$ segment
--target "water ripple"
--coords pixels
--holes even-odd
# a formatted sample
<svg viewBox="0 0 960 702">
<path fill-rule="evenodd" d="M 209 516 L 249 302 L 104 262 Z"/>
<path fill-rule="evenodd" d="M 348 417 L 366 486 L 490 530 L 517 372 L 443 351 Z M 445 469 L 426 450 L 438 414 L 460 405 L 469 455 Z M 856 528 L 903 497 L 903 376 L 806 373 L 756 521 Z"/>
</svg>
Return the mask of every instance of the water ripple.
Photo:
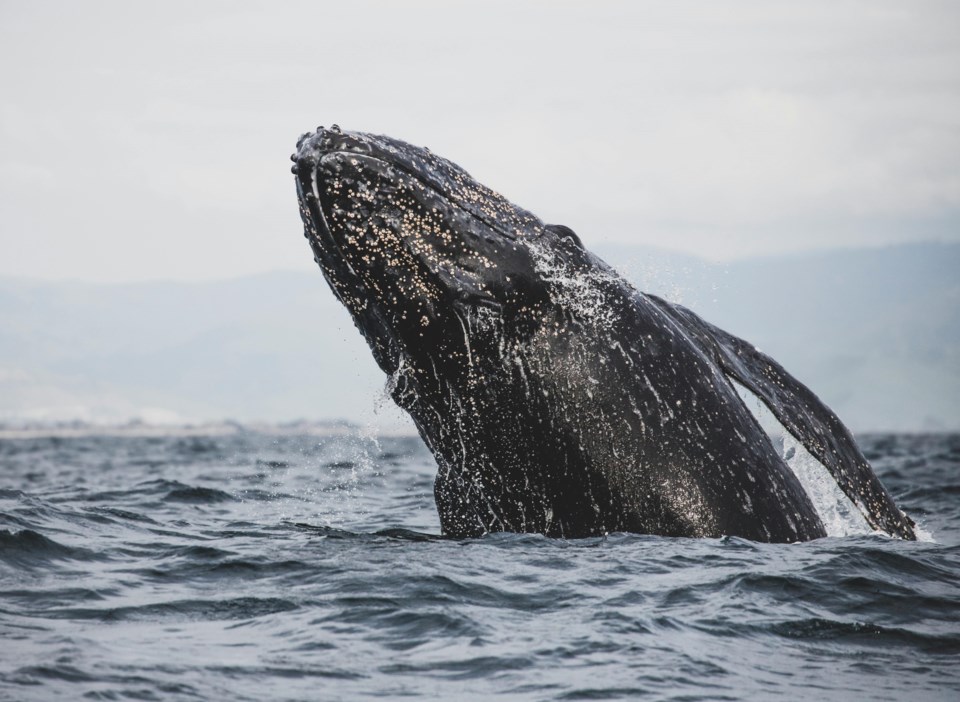
<svg viewBox="0 0 960 702">
<path fill-rule="evenodd" d="M 960 687 L 960 505 L 955 498 L 960 467 L 960 437 L 873 435 L 863 441 L 885 483 L 934 534 L 934 542 L 909 543 L 876 536 L 830 538 L 797 545 L 759 544 L 736 538 L 680 539 L 624 534 L 565 542 L 536 535 L 496 534 L 473 540 L 441 537 L 432 498 L 433 465 L 427 452 L 411 439 L 281 437 L 244 432 L 234 436 L 0 440 L 6 472 L 0 487 L 0 639 L 0 699 L 476 699 L 561 700 L 618 699 L 954 699 Z"/>
</svg>

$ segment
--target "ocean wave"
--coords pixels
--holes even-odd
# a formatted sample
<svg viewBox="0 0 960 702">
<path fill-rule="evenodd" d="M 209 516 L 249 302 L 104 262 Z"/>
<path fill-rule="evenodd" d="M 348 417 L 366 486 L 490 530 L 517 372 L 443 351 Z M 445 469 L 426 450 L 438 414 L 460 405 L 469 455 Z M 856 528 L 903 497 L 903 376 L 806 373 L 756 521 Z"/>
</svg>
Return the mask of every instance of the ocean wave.
<svg viewBox="0 0 960 702">
<path fill-rule="evenodd" d="M 624 698 L 797 699 L 812 695 L 849 699 L 949 699 L 960 683 L 955 660 L 960 650 L 960 507 L 955 499 L 954 442 L 934 437 L 873 437 L 866 441 L 887 484 L 937 535 L 937 542 L 907 542 L 868 534 L 827 538 L 800 544 L 761 544 L 738 538 L 689 539 L 616 533 L 590 539 L 562 540 L 531 534 L 492 534 L 472 540 L 441 536 L 432 495 L 434 468 L 427 452 L 406 438 L 359 445 L 245 434 L 191 442 L 173 438 L 22 440 L 4 448 L 9 476 L 0 493 L 0 626 L 8 643 L 0 660 L 0 698 L 309 699 L 415 698 L 600 699 Z"/>
</svg>

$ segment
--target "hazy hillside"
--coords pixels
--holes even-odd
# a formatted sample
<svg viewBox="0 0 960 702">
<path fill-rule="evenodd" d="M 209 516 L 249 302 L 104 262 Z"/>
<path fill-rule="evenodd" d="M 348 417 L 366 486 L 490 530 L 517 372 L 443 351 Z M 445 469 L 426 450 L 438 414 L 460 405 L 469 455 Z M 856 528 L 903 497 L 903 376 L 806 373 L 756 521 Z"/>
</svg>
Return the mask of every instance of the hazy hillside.
<svg viewBox="0 0 960 702">
<path fill-rule="evenodd" d="M 370 420 L 384 381 L 360 337 L 317 273 L 278 273 L 204 284 L 152 283 L 107 286 L 0 280 L 0 418 L 112 420 L 140 417 L 148 420 L 221 418 L 283 420 L 301 418 Z M 709 320 L 756 343 L 808 384 L 856 429 L 960 429 L 960 246 L 928 244 L 747 260 L 719 266 L 675 254 L 634 247 L 601 247 L 598 252 L 641 286 L 692 307 Z M 388 410 L 381 423 L 401 422 L 397 413 Z"/>
<path fill-rule="evenodd" d="M 319 273 L 278 273 L 203 284 L 159 283 L 107 286 L 79 284 L 56 285 L 0 281 L 0 312 L 5 320 L 0 334 L 0 413 L 8 417 L 71 418 L 112 421 L 138 416 L 150 420 L 219 418 L 284 420 L 302 417 L 328 419 L 369 415 L 372 389 L 383 385 L 377 369 L 348 316 L 331 294 Z"/>
</svg>

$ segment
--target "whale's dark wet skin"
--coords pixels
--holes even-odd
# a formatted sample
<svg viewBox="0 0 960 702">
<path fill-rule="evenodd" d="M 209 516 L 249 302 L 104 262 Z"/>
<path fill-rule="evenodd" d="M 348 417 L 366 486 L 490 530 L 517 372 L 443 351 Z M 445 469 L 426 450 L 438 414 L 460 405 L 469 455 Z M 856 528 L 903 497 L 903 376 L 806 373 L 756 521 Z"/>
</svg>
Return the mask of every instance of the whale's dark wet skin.
<svg viewBox="0 0 960 702">
<path fill-rule="evenodd" d="M 749 389 L 831 474 L 873 527 L 899 537 L 915 539 L 913 522 L 898 509 L 841 422 L 815 395 L 751 345 L 712 326 L 687 309 L 639 292 L 591 252 L 566 227 L 549 225 L 474 180 L 459 167 L 425 150 L 388 137 L 342 131 L 336 127 L 301 136 L 294 166 L 305 233 L 330 286 L 349 311 L 390 381 L 393 399 L 410 414 L 438 463 L 435 494 L 443 533 L 470 537 L 493 531 L 536 532 L 559 537 L 582 537 L 622 531 L 673 536 L 734 535 L 758 541 L 790 542 L 824 537 L 825 529 L 808 495 L 737 393 L 731 378 Z"/>
</svg>

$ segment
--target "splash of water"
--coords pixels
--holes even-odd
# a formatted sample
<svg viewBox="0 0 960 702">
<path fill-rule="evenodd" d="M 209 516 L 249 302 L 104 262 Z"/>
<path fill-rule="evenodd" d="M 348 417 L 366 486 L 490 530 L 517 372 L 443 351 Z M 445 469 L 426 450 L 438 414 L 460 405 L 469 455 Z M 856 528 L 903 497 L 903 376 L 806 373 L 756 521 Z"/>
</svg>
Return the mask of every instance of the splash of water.
<svg viewBox="0 0 960 702">
<path fill-rule="evenodd" d="M 875 530 L 867 523 L 862 510 L 844 493 L 826 467 L 806 450 L 774 416 L 758 397 L 742 385 L 730 379 L 747 407 L 758 421 L 799 481 L 813 504 L 830 538 L 869 534 L 881 536 L 888 536 L 884 532 Z M 932 534 L 922 529 L 917 529 L 918 540 L 933 541 Z"/>
<path fill-rule="evenodd" d="M 559 307 L 576 311 L 582 318 L 592 320 L 601 328 L 612 328 L 617 320 L 614 308 L 604 290 L 604 283 L 621 283 L 615 272 L 595 267 L 585 270 L 575 268 L 561 256 L 551 249 L 534 240 L 526 242 L 532 254 L 535 267 L 541 278 L 549 284 L 550 294 L 555 304 Z"/>
</svg>

